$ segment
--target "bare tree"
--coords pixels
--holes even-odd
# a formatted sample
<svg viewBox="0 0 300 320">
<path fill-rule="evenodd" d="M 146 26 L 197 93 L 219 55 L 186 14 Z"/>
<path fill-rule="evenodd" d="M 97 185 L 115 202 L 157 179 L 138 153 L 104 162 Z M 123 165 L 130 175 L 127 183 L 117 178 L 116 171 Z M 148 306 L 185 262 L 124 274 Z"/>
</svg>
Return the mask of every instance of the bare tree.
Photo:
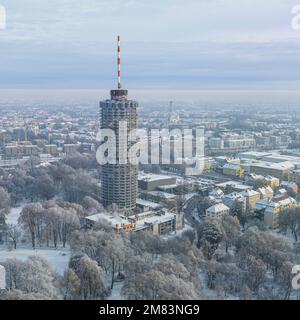
<svg viewBox="0 0 300 320">
<path fill-rule="evenodd" d="M 291 208 L 284 211 L 280 214 L 280 225 L 281 229 L 285 230 L 290 230 L 292 234 L 296 243 L 298 240 L 298 236 L 300 232 L 300 207 L 295 207 L 297 208 Z"/>
<path fill-rule="evenodd" d="M 21 230 L 20 226 L 11 224 L 8 224 L 6 230 L 8 239 L 13 243 L 14 249 L 17 249 L 17 244 L 22 234 L 22 230 Z"/>
<path fill-rule="evenodd" d="M 44 209 L 40 203 L 31 203 L 33 204 L 26 205 L 21 212 L 19 219 L 19 221 L 29 232 L 31 237 L 32 247 L 35 248 L 36 246 L 36 237 L 37 233 L 40 228 L 41 218 Z"/>
</svg>

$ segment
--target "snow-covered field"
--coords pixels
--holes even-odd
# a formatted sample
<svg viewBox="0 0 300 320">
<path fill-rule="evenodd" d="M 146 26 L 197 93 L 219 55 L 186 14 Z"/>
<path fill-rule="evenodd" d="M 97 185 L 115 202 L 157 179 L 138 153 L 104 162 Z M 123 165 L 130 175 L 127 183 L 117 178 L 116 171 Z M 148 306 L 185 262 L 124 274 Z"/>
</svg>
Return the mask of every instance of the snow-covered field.
<svg viewBox="0 0 300 320">
<path fill-rule="evenodd" d="M 24 205 L 21 206 L 13 208 L 11 208 L 10 212 L 6 217 L 6 222 L 7 224 L 11 224 L 16 225 L 18 223 L 18 219 L 22 210 L 24 206 Z"/>
<path fill-rule="evenodd" d="M 51 265 L 53 269 L 62 275 L 65 269 L 67 268 L 70 256 L 70 249 L 57 249 L 57 250 L 50 248 L 43 248 L 34 250 L 30 248 L 26 247 L 21 247 L 16 250 L 9 251 L 6 246 L 0 246 L 0 262 L 4 261 L 8 258 L 15 258 L 19 259 L 23 261 L 27 259 L 29 256 L 38 255 L 46 259 Z"/>
<path fill-rule="evenodd" d="M 115 282 L 114 285 L 114 287 L 112 291 L 110 297 L 109 295 L 108 300 L 125 300 L 125 297 L 121 295 L 121 291 L 123 284 L 123 282 Z"/>
</svg>

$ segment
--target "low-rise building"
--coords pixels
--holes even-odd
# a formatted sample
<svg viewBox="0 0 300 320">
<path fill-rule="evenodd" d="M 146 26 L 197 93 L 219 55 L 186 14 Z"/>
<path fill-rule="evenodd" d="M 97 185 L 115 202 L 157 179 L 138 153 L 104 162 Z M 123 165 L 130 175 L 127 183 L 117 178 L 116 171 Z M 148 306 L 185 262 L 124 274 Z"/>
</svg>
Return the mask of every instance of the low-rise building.
<svg viewBox="0 0 300 320">
<path fill-rule="evenodd" d="M 216 217 L 220 218 L 226 215 L 229 215 L 230 208 L 223 204 L 224 203 L 219 203 L 209 207 L 206 211 L 206 216 L 209 217 Z"/>
<path fill-rule="evenodd" d="M 209 192 L 209 196 L 214 197 L 212 198 L 220 199 L 224 197 L 224 192 L 219 188 L 214 188 L 213 190 Z"/>
<path fill-rule="evenodd" d="M 161 204 L 157 203 L 147 200 L 141 199 L 137 199 L 136 203 L 137 207 L 141 208 L 144 212 L 148 212 L 147 211 L 160 209 L 162 207 Z"/>
<path fill-rule="evenodd" d="M 255 210 L 256 202 L 260 199 L 260 195 L 259 192 L 252 190 L 249 190 L 242 192 L 242 194 L 245 197 L 246 201 L 246 210 L 250 211 Z"/>
<path fill-rule="evenodd" d="M 242 177 L 244 175 L 244 171 L 240 164 L 228 163 L 223 166 L 223 174 L 225 175 L 238 177 Z"/>
<path fill-rule="evenodd" d="M 71 154 L 77 152 L 79 149 L 81 145 L 79 144 L 64 144 L 63 147 L 63 152 L 67 154 Z"/>
<path fill-rule="evenodd" d="M 279 178 L 277 178 L 269 175 L 265 177 L 266 184 L 272 188 L 273 190 L 277 189 L 280 185 L 280 181 Z"/>
<path fill-rule="evenodd" d="M 44 152 L 48 154 L 55 155 L 58 153 L 57 148 L 57 146 L 55 145 L 45 145 L 44 148 Z"/>
<path fill-rule="evenodd" d="M 256 212 L 263 214 L 264 223 L 268 228 L 275 229 L 279 227 L 279 223 L 280 213 L 284 210 L 290 208 L 295 207 L 298 205 L 296 200 L 293 198 L 286 195 L 279 195 L 274 197 L 270 200 L 259 200 L 256 204 Z"/>
<path fill-rule="evenodd" d="M 268 200 L 272 199 L 272 198 L 274 194 L 274 193 L 273 189 L 269 186 L 266 187 L 258 188 L 258 190 L 257 190 L 260 195 L 260 199 L 263 200 Z"/>
<path fill-rule="evenodd" d="M 294 182 L 290 181 L 292 182 L 286 181 L 282 181 L 280 185 L 280 188 L 282 188 L 288 191 L 289 192 L 296 194 L 298 193 L 298 185 Z"/>
<path fill-rule="evenodd" d="M 176 177 L 165 175 L 154 174 L 150 173 L 152 174 L 139 174 L 138 180 L 138 184 L 139 188 L 143 190 L 152 191 L 159 187 L 163 186 L 172 185 L 172 186 L 176 185 L 176 181 L 177 181 Z"/>
<path fill-rule="evenodd" d="M 145 192 L 141 193 L 141 198 L 147 200 L 157 203 L 161 204 L 162 203 L 166 204 L 171 203 L 172 203 L 175 201 L 176 201 L 177 196 L 173 194 L 165 192 L 159 191 L 148 191 L 150 192 Z"/>
<path fill-rule="evenodd" d="M 234 192 L 224 196 L 223 201 L 224 204 L 232 210 L 237 203 L 241 205 L 240 206 L 243 212 L 247 211 L 246 210 L 246 200 L 244 196 L 240 193 L 236 192 Z"/>
<path fill-rule="evenodd" d="M 85 217 L 81 219 L 81 223 L 82 227 L 88 229 L 94 227 L 96 223 L 103 220 L 111 224 L 113 229 L 117 232 L 123 231 L 126 233 L 135 232 L 144 230 L 148 230 L 157 235 L 163 235 L 180 230 L 183 226 L 183 215 L 174 213 L 166 210 L 162 210 L 158 211 L 149 211 L 134 215 L 129 216 L 129 217 L 113 215 L 105 213 L 100 213 L 90 216 Z"/>
<path fill-rule="evenodd" d="M 134 221 L 129 221 L 125 216 L 111 215 L 113 214 L 103 213 L 99 213 L 89 216 L 87 216 L 81 219 L 81 223 L 82 227 L 89 229 L 95 226 L 96 223 L 99 222 L 104 221 L 111 224 L 113 229 L 117 232 L 119 232 L 123 229 L 126 233 L 127 232 L 134 230 L 136 226 Z"/>
<path fill-rule="evenodd" d="M 294 166 L 292 163 L 288 162 L 275 163 L 273 162 L 258 162 L 254 163 L 251 163 L 250 168 L 250 172 L 253 173 L 262 175 L 266 176 L 270 175 L 277 178 L 281 180 L 290 180 L 291 172 L 294 168 Z"/>
<path fill-rule="evenodd" d="M 294 170 L 292 173 L 292 181 L 294 181 L 298 186 L 299 188 L 300 184 L 300 170 Z"/>
</svg>

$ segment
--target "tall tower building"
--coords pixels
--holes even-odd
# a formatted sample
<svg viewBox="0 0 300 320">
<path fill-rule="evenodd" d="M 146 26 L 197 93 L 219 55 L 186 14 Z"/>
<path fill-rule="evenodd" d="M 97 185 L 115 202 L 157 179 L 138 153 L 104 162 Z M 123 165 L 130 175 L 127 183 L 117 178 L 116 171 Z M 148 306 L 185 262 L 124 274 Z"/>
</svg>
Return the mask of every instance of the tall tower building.
<svg viewBox="0 0 300 320">
<path fill-rule="evenodd" d="M 102 165 L 101 184 L 102 182 L 102 200 L 104 207 L 113 204 L 118 205 L 120 209 L 130 210 L 136 208 L 138 171 L 138 166 L 132 164 L 127 160 L 125 165 L 120 159 L 124 157 L 124 154 L 120 154 L 119 145 L 121 142 L 128 151 L 134 142 L 129 142 L 128 140 L 129 132 L 137 128 L 137 112 L 138 104 L 136 101 L 128 100 L 128 90 L 122 89 L 121 80 L 120 40 L 120 36 L 118 36 L 118 88 L 114 90 L 111 90 L 111 100 L 100 101 L 100 128 L 105 129 L 112 129 L 116 135 L 116 164 L 109 164 Z M 119 132 L 119 128 L 120 122 L 126 122 L 127 126 L 127 135 L 125 127 L 125 132 Z"/>
</svg>

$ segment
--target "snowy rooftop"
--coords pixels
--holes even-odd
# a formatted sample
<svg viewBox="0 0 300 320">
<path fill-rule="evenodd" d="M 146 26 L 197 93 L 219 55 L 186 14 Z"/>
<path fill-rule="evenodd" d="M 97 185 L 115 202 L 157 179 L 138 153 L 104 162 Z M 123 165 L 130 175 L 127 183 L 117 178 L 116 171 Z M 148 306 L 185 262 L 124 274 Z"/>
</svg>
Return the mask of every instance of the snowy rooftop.
<svg viewBox="0 0 300 320">
<path fill-rule="evenodd" d="M 177 177 L 167 175 L 155 174 L 150 173 L 144 174 L 146 173 L 140 173 L 138 177 L 138 180 L 146 181 L 148 182 L 162 180 L 169 179 L 173 179 Z"/>
<path fill-rule="evenodd" d="M 252 190 L 247 190 L 243 192 L 242 191 L 242 195 L 246 197 L 258 196 L 260 194 L 256 191 Z"/>
<path fill-rule="evenodd" d="M 223 169 L 227 169 L 236 170 L 240 168 L 240 164 L 230 163 L 226 164 L 223 166 Z"/>
<path fill-rule="evenodd" d="M 168 200 L 176 198 L 176 195 L 170 193 L 159 191 L 151 191 L 147 192 L 147 193 L 154 196 L 158 196 L 166 199 L 170 199 Z"/>
<path fill-rule="evenodd" d="M 137 205 L 145 206 L 153 209 L 159 208 L 161 205 L 151 201 L 141 199 L 137 199 L 136 204 L 137 202 Z"/>
<path fill-rule="evenodd" d="M 238 156 L 241 158 L 257 159 L 268 156 L 272 155 L 271 153 L 261 152 L 254 151 L 250 151 L 248 152 L 244 152 L 239 154 Z"/>
<path fill-rule="evenodd" d="M 242 184 L 238 182 L 234 181 L 227 181 L 225 182 L 224 182 L 216 184 L 216 187 L 222 188 L 226 188 L 226 186 L 231 186 L 236 189 L 241 190 L 249 190 L 253 188 L 253 187 L 248 185 Z"/>
<path fill-rule="evenodd" d="M 120 216 L 115 215 L 115 216 L 107 214 L 108 213 L 99 213 L 97 214 L 85 217 L 85 219 L 95 222 L 97 222 L 101 220 L 105 220 L 111 223 L 112 223 L 112 225 L 129 224 L 130 222 L 126 219 Z"/>
<path fill-rule="evenodd" d="M 229 209 L 226 205 L 222 203 L 219 203 L 210 207 L 206 210 L 209 213 L 216 213 L 225 211 L 229 211 Z"/>
<path fill-rule="evenodd" d="M 145 224 L 153 224 L 166 222 L 172 220 L 174 220 L 176 216 L 176 214 L 169 212 L 165 212 L 165 214 L 161 215 L 153 215 L 152 217 L 148 217 L 137 222 L 136 228 L 139 229 L 139 228 L 143 228 Z"/>
<path fill-rule="evenodd" d="M 271 193 L 273 194 L 273 189 L 269 186 L 265 187 L 263 187 L 258 189 L 257 191 L 264 195 L 264 194 Z"/>
<path fill-rule="evenodd" d="M 261 162 L 263 161 L 251 164 L 252 167 L 268 168 L 278 170 L 289 170 L 294 168 L 294 165 L 290 162 L 288 161 L 279 163 L 265 162 Z"/>
</svg>

